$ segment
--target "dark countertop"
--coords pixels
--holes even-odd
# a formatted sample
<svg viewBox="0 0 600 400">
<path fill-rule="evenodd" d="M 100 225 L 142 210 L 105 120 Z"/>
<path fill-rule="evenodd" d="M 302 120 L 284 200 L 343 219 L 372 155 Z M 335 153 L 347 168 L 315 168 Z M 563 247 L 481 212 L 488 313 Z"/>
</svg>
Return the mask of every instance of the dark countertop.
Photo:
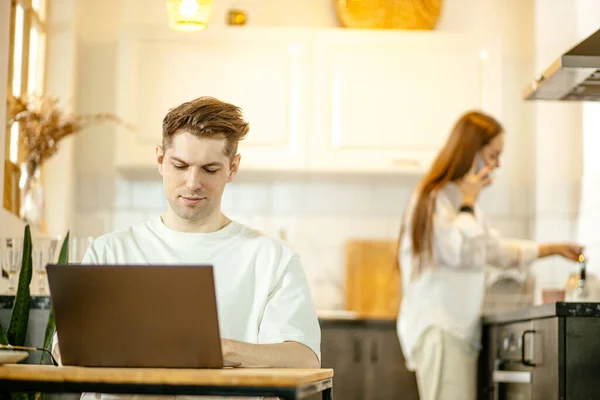
<svg viewBox="0 0 600 400">
<path fill-rule="evenodd" d="M 600 303 L 586 303 L 564 302 L 550 303 L 537 306 L 502 312 L 494 313 L 482 316 L 482 324 L 500 324 L 535 319 L 551 317 L 600 317 Z"/>
<path fill-rule="evenodd" d="M 333 327 L 337 328 L 346 327 L 392 327 L 396 328 L 396 317 L 388 317 L 368 315 L 362 315 L 356 312 L 347 310 L 333 310 L 317 309 L 317 315 L 321 327 Z"/>
<path fill-rule="evenodd" d="M 33 309 L 50 309 L 50 296 L 32 296 L 32 300 L 31 307 Z M 11 295 L 0 295 L 0 309 L 12 309 L 15 297 Z"/>
<path fill-rule="evenodd" d="M 317 310 L 320 326 L 329 326 L 342 327 L 346 326 L 357 327 L 361 326 L 382 327 L 396 327 L 396 318 L 382 318 L 366 316 L 361 316 L 348 311 L 334 311 L 336 312 Z M 50 309 L 50 296 L 32 296 L 32 309 Z M 0 310 L 5 309 L 12 309 L 14 301 L 14 296 L 8 295 L 0 295 Z"/>
<path fill-rule="evenodd" d="M 366 317 L 360 317 L 353 319 L 346 319 L 324 318 L 319 318 L 319 323 L 322 328 L 331 327 L 338 328 L 342 328 L 346 327 L 351 328 L 368 328 L 366 327 L 375 328 L 396 329 L 396 319 L 382 319 Z"/>
</svg>

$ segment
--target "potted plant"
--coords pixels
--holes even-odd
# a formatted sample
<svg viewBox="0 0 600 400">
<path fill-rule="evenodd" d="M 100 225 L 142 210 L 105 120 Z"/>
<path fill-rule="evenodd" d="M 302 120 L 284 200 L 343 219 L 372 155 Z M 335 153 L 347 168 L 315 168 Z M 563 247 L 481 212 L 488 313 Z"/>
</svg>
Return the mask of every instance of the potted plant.
<svg viewBox="0 0 600 400">
<path fill-rule="evenodd" d="M 19 275 L 17 292 L 14 301 L 9 325 L 7 330 L 0 323 L 0 345 L 24 346 L 27 332 L 31 303 L 30 285 L 33 271 L 32 264 L 32 242 L 30 226 L 25 225 L 21 269 Z M 40 363 L 44 363 L 47 358 L 46 351 L 51 352 L 52 339 L 55 332 L 55 326 L 53 313 L 50 307 L 49 319 L 46 326 L 43 347 L 37 349 L 45 351 L 43 352 Z M 34 400 L 40 398 L 40 393 L 15 393 L 9 394 L 0 392 L 0 399 L 25 400 Z M 61 248 L 58 260 L 59 264 L 68 264 L 68 255 L 69 233 L 67 233 Z"/>
</svg>

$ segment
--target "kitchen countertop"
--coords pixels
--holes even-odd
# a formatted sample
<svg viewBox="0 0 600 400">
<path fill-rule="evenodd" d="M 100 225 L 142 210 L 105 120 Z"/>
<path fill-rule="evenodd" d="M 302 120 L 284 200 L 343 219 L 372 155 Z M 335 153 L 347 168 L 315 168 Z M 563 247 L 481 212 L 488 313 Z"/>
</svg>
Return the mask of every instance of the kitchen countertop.
<svg viewBox="0 0 600 400">
<path fill-rule="evenodd" d="M 317 310 L 317 315 L 321 324 L 344 324 L 344 323 L 356 325 L 357 324 L 384 324 L 382 325 L 392 324 L 395 326 L 397 318 L 359 315 L 358 313 L 352 311 L 342 310 Z M 32 300 L 31 309 L 50 309 L 50 296 L 32 296 Z M 14 296 L 10 295 L 0 295 L 0 309 L 12 309 L 14 301 Z"/>
<path fill-rule="evenodd" d="M 396 318 L 379 316 L 361 315 L 353 311 L 341 310 L 317 310 L 317 315 L 321 327 L 329 326 L 342 327 L 344 326 L 351 327 L 370 326 L 375 327 L 396 327 Z"/>
<path fill-rule="evenodd" d="M 357 319 L 349 320 L 331 319 L 327 319 L 319 318 L 319 324 L 322 329 L 327 328 L 362 328 L 391 329 L 396 330 L 396 319 L 385 319 L 369 317 L 362 317 Z"/>
<path fill-rule="evenodd" d="M 551 303 L 530 307 L 508 311 L 493 313 L 482 316 L 482 324 L 499 324 L 543 318 L 552 317 L 600 317 L 600 303 L 587 303 L 565 302 L 559 302 L 557 303 Z"/>
</svg>

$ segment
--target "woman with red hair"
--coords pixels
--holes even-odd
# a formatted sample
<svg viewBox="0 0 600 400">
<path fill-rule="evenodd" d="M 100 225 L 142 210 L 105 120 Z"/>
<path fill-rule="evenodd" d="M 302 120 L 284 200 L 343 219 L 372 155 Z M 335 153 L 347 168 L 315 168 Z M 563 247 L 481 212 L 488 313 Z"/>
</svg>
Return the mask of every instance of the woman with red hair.
<svg viewBox="0 0 600 400">
<path fill-rule="evenodd" d="M 416 371 L 418 386 L 421 400 L 471 400 L 476 398 L 477 362 L 480 343 L 480 314 L 484 293 L 484 265 L 490 265 L 502 268 L 525 267 L 537 258 L 558 255 L 576 261 L 584 248 L 576 244 L 564 243 L 537 244 L 531 241 L 502 239 L 489 225 L 477 202 L 480 190 L 493 182 L 492 172 L 499 167 L 505 139 L 503 127 L 492 117 L 476 110 L 465 114 L 458 120 L 448 139 L 425 176 L 418 185 L 404 215 L 400 231 L 398 258 L 402 272 L 403 296 L 398 322 L 398 333 L 408 368 Z"/>
</svg>

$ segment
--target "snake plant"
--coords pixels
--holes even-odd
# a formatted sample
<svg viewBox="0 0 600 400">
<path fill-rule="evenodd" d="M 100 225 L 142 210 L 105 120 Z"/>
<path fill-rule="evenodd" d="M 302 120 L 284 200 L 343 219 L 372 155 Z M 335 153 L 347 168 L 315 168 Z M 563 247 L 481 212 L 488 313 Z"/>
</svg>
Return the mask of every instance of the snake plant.
<svg viewBox="0 0 600 400">
<path fill-rule="evenodd" d="M 19 275 L 17 292 L 15 297 L 8 330 L 5 330 L 0 323 L 0 344 L 10 344 L 16 346 L 24 346 L 28 326 L 31 303 L 30 285 L 32 277 L 32 242 L 30 226 L 25 226 L 21 269 Z M 43 348 L 51 351 L 52 338 L 55 331 L 55 326 L 53 312 L 50 307 L 49 319 L 46 327 Z M 69 233 L 67 233 L 61 248 L 58 261 L 59 264 L 68 264 L 68 253 Z M 9 397 L 13 400 L 29 400 L 38 399 L 40 395 L 39 393 L 11 393 Z M 43 363 L 45 358 L 43 353 L 40 362 Z M 0 398 L 5 398 L 4 394 L 0 393 Z"/>
<path fill-rule="evenodd" d="M 52 351 L 52 341 L 55 331 L 55 321 L 53 313 L 53 310 L 50 306 L 49 316 L 45 332 L 44 343 L 44 349 Z M 69 246 L 69 231 L 67 233 L 61 248 L 58 259 L 58 264 L 68 264 L 69 258 L 68 256 L 69 252 L 68 248 Z M 47 358 L 47 353 L 43 352 L 41 359 L 41 363 L 44 363 L 45 358 Z"/>
<path fill-rule="evenodd" d="M 7 344 L 23 346 L 25 342 L 31 304 L 30 286 L 32 275 L 32 242 L 30 229 L 29 225 L 25 225 L 21 268 L 19 274 L 17 291 L 14 302 L 9 325 L 7 332 L 0 325 L 0 337 L 3 344 Z"/>
</svg>

